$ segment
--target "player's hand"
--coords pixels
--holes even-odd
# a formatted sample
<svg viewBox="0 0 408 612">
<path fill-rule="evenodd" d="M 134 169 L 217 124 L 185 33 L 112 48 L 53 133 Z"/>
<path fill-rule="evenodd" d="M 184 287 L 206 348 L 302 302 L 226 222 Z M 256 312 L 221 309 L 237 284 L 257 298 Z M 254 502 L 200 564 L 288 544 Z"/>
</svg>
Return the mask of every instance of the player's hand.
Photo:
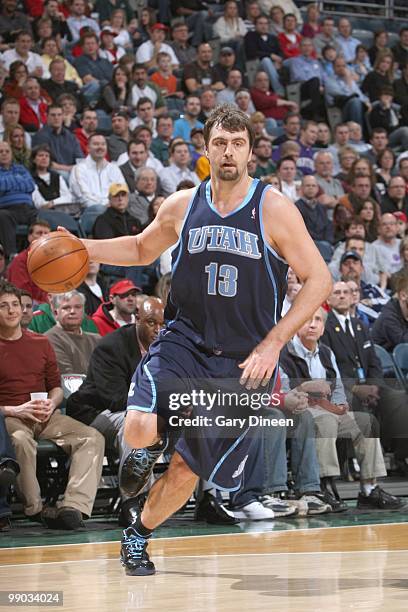
<svg viewBox="0 0 408 612">
<path fill-rule="evenodd" d="M 239 368 L 244 369 L 239 383 L 249 389 L 256 389 L 260 386 L 267 386 L 271 379 L 278 361 L 281 348 L 269 342 L 264 344 L 260 343 L 251 353 L 243 363 L 239 364 Z"/>
<path fill-rule="evenodd" d="M 307 393 L 294 389 L 287 393 L 284 397 L 284 409 L 292 413 L 297 414 L 302 412 L 307 409 L 308 405 L 308 397 Z"/>
</svg>

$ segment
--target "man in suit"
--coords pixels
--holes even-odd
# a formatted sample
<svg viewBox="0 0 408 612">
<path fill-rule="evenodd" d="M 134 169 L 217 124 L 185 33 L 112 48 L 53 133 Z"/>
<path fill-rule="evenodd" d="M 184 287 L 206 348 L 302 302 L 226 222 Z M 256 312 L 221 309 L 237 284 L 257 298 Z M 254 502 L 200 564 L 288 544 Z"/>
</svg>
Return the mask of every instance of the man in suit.
<svg viewBox="0 0 408 612">
<path fill-rule="evenodd" d="M 107 449 L 118 453 L 121 460 L 127 457 L 129 450 L 123 439 L 123 430 L 128 392 L 134 369 L 147 351 L 150 345 L 157 337 L 164 323 L 164 306 L 160 299 L 151 297 L 143 301 L 139 308 L 136 323 L 124 326 L 105 336 L 97 345 L 90 360 L 86 379 L 80 388 L 67 399 L 67 414 L 76 419 L 95 428 L 104 435 Z M 124 494 L 125 501 L 122 505 L 120 520 L 126 526 L 131 523 L 136 502 Z"/>
<path fill-rule="evenodd" d="M 328 301 L 331 310 L 328 316 L 322 341 L 326 345 L 331 348 L 335 355 L 337 363 L 342 379 L 349 396 L 349 403 L 355 411 L 362 412 L 366 411 L 376 416 L 380 424 L 381 438 L 388 443 L 392 440 L 392 446 L 397 459 L 403 461 L 408 457 L 408 414 L 406 409 L 407 399 L 406 393 L 392 388 L 384 382 L 380 361 L 377 356 L 367 328 L 362 322 L 357 319 L 350 317 L 351 295 L 350 287 L 344 282 L 340 281 L 334 284 L 332 293 Z"/>
</svg>

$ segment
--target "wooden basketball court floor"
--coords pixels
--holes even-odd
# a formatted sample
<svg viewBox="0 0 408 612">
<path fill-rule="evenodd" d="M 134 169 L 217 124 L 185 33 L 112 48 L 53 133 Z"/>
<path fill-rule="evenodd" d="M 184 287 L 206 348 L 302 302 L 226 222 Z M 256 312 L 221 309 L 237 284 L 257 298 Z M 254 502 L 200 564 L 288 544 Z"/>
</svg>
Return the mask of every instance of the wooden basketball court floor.
<svg viewBox="0 0 408 612">
<path fill-rule="evenodd" d="M 9 548 L 0 549 L 0 591 L 63 591 L 63 606 L 53 608 L 68 611 L 103 612 L 108 611 L 197 612 L 204 611 L 273 610 L 342 612 L 346 610 L 383 611 L 408 611 L 408 525 L 396 517 L 397 522 L 331 527 L 314 527 L 309 521 L 299 521 L 291 528 L 285 524 L 282 531 L 273 531 L 280 525 L 245 523 L 243 532 L 205 535 L 153 539 L 150 548 L 158 573 L 149 577 L 126 577 L 118 559 L 119 543 L 115 541 Z M 26 606 L 22 608 L 39 610 L 44 608 Z"/>
</svg>

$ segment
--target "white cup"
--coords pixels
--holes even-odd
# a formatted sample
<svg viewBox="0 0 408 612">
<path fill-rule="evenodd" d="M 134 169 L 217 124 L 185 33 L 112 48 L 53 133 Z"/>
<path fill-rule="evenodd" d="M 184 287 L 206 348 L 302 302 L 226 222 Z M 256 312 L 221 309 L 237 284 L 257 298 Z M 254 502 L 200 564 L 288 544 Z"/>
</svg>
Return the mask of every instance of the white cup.
<svg viewBox="0 0 408 612">
<path fill-rule="evenodd" d="M 34 393 L 30 393 L 30 396 L 31 400 L 43 400 L 43 401 L 48 399 L 48 393 L 46 392 L 36 392 Z"/>
</svg>

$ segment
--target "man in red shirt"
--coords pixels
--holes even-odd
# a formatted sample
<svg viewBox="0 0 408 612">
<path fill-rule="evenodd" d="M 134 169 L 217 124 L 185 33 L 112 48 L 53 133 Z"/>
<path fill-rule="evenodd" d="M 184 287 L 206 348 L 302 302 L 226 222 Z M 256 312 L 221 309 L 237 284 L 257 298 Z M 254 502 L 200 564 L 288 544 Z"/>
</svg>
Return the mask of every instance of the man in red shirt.
<svg viewBox="0 0 408 612">
<path fill-rule="evenodd" d="M 47 337 L 21 329 L 22 310 L 19 290 L 5 281 L 0 281 L 0 353 L 2 357 L 0 364 L 0 411 L 5 418 L 6 427 L 13 443 L 20 468 L 17 484 L 23 500 L 25 514 L 50 526 L 62 529 L 76 529 L 83 526 L 83 517 L 90 517 L 102 470 L 104 451 L 104 439 L 98 431 L 60 413 L 58 407 L 64 397 L 60 384 L 60 376 L 54 352 Z M 52 440 L 71 456 L 67 487 L 62 501 L 57 502 L 56 508 L 43 508 L 40 488 L 36 476 L 36 459 L 37 441 L 41 439 Z M 30 399 L 32 393 L 45 393 L 48 399 Z"/>
<path fill-rule="evenodd" d="M 263 71 L 260 71 L 256 74 L 253 86 L 250 90 L 252 100 L 257 111 L 261 111 L 267 118 L 272 118 L 276 120 L 283 120 L 289 111 L 298 112 L 298 105 L 294 102 L 286 100 L 275 93 L 270 87 L 270 82 L 267 73 Z"/>
<path fill-rule="evenodd" d="M 81 117 L 80 122 L 81 127 L 74 129 L 74 134 L 78 141 L 82 151 L 86 157 L 89 153 L 89 144 L 88 146 L 89 137 L 96 132 L 98 125 L 98 117 L 96 111 L 92 109 L 88 109 L 83 112 Z"/>
<path fill-rule="evenodd" d="M 33 301 L 39 304 L 44 303 L 48 301 L 48 294 L 37 286 L 32 280 L 27 269 L 27 261 L 29 249 L 32 242 L 50 233 L 50 226 L 47 221 L 39 219 L 29 227 L 27 239 L 29 244 L 28 248 L 20 252 L 12 261 L 7 271 L 7 279 L 19 289 L 28 291 L 32 297 Z"/>
</svg>

